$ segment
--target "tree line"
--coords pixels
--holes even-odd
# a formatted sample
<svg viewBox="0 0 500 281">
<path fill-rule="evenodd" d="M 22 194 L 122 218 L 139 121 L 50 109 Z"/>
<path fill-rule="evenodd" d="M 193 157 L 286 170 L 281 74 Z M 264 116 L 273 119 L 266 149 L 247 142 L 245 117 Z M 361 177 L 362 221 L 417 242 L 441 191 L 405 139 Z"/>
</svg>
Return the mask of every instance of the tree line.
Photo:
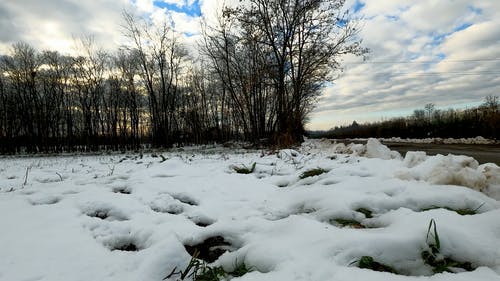
<svg viewBox="0 0 500 281">
<path fill-rule="evenodd" d="M 351 125 L 345 126 L 338 126 L 326 132 L 310 132 L 313 137 L 340 138 L 366 138 L 371 137 L 388 138 L 392 137 L 411 138 L 431 138 L 435 137 L 444 138 L 471 138 L 479 136 L 492 139 L 499 139 L 500 112 L 498 96 L 486 96 L 484 103 L 479 106 L 461 110 L 452 109 L 442 110 L 436 109 L 434 104 L 430 103 L 425 105 L 423 109 L 416 109 L 411 116 L 394 118 L 386 121 L 377 122 L 362 124 L 358 124 L 355 120 Z"/>
<path fill-rule="evenodd" d="M 56 51 L 40 51 L 23 42 L 13 44 L 11 53 L 0 56 L 0 152 L 54 152 L 80 150 L 115 149 L 135 149 L 146 143 L 156 147 L 168 147 L 181 143 L 199 143 L 239 139 L 256 142 L 264 140 L 275 145 L 288 145 L 301 140 L 308 114 L 312 110 L 325 82 L 332 80 L 332 73 L 340 68 L 340 58 L 346 54 L 363 55 L 367 52 L 356 38 L 358 30 L 355 22 L 348 19 L 348 11 L 343 10 L 345 0 L 249 0 L 235 7 L 225 7 L 219 11 L 216 24 L 203 24 L 203 35 L 195 55 L 187 51 L 169 22 L 156 24 L 127 12 L 123 13 L 124 33 L 129 43 L 113 52 L 100 49 L 90 37 L 79 40 L 79 56 L 64 55 Z"/>
</svg>

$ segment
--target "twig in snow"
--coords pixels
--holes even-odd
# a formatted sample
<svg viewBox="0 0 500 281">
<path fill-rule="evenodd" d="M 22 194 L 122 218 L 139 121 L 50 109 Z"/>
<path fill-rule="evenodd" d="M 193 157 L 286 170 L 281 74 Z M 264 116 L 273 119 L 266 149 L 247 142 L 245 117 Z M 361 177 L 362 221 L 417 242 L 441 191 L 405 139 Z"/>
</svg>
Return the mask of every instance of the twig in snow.
<svg viewBox="0 0 500 281">
<path fill-rule="evenodd" d="M 112 166 L 112 168 L 109 164 L 108 167 L 110 169 L 110 173 L 108 173 L 108 177 L 109 176 L 113 175 L 115 167 L 115 165 Z"/>
<path fill-rule="evenodd" d="M 24 187 L 27 183 L 27 181 L 30 169 L 31 169 L 31 166 L 29 166 L 26 168 L 26 172 L 24 182 L 22 186 Z"/>
<path fill-rule="evenodd" d="M 62 175 L 57 172 L 55 173 L 59 176 L 61 183 L 63 180 L 63 179 Z"/>
<path fill-rule="evenodd" d="M 166 158 L 162 155 L 162 154 L 158 155 L 160 156 L 162 160 L 159 162 L 162 163 L 164 162 L 168 159 Z"/>
</svg>

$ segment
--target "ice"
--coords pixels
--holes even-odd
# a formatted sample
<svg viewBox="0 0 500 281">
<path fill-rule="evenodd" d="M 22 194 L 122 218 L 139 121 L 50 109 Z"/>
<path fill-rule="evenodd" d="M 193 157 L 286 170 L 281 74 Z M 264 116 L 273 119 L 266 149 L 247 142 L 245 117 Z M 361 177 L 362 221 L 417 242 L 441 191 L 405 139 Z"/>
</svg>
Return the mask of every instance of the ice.
<svg viewBox="0 0 500 281">
<path fill-rule="evenodd" d="M 302 146 L 278 151 L 244 151 L 232 148 L 214 147 L 200 147 L 162 152 L 163 157 L 135 154 L 22 158 L 10 157 L 0 160 L 0 281 L 43 280 L 59 281 L 78 280 L 162 280 L 170 273 L 185 269 L 192 258 L 187 248 L 208 241 L 225 241 L 212 266 L 221 266 L 229 272 L 242 262 L 253 271 L 232 280 L 305 280 L 309 281 L 388 280 L 473 280 L 483 281 L 500 280 L 500 201 L 500 167 L 491 163 L 480 165 L 471 157 L 452 155 L 427 156 L 424 152 L 408 152 L 403 159 L 373 138 L 365 144 L 339 144 L 326 140 L 307 140 Z M 428 246 L 426 240 L 430 219 L 436 222 L 441 244 L 440 254 L 459 262 L 470 262 L 476 269 L 471 272 L 434 274 L 431 266 L 424 263 L 421 254 Z M 398 274 L 358 268 L 357 263 L 362 256 L 370 256 L 376 261 L 392 267 Z M 254 162 L 257 166 L 251 174 L 238 174 L 230 167 L 243 165 L 250 167 Z M 319 168 L 325 172 L 300 179 L 304 172 Z M 178 280 L 179 276 L 171 276 L 170 281 Z"/>
</svg>

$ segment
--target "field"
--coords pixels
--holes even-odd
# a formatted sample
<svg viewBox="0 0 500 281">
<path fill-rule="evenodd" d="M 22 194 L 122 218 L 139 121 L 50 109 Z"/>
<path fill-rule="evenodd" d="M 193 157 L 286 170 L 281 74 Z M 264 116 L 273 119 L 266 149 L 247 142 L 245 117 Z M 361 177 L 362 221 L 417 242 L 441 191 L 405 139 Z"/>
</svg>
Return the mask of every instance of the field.
<svg viewBox="0 0 500 281">
<path fill-rule="evenodd" d="M 453 155 L 428 156 L 421 152 L 408 152 L 404 158 L 371 138 L 367 144 L 345 145 L 323 140 L 308 140 L 299 148 L 274 151 L 247 150 L 214 146 L 196 147 L 160 152 L 78 156 L 74 155 L 47 157 L 5 157 L 0 160 L 0 281 L 135 280 L 309 280 L 313 281 L 340 280 L 500 280 L 500 187 L 500 168 L 493 163 L 480 165 L 473 158 Z"/>
</svg>

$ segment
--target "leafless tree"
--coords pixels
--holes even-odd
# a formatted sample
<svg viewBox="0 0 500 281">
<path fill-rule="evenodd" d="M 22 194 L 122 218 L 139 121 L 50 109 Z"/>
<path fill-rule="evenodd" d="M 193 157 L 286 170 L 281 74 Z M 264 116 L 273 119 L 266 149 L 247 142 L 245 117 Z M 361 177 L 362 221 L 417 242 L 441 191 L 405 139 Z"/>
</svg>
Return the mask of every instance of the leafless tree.
<svg viewBox="0 0 500 281">
<path fill-rule="evenodd" d="M 296 1 L 278 0 L 249 0 L 236 8 L 226 8 L 219 17 L 218 25 L 205 33 L 204 48 L 211 59 L 213 66 L 230 95 L 244 130 L 253 134 L 267 123 L 271 123 L 270 128 L 275 137 L 275 141 L 286 145 L 301 140 L 304 129 L 304 124 L 308 114 L 314 106 L 317 98 L 325 82 L 333 79 L 332 72 L 339 69 L 341 56 L 348 54 L 363 55 L 367 52 L 356 38 L 358 31 L 356 22 L 349 20 L 348 13 L 343 10 L 344 0 L 300 0 Z M 273 105 L 272 110 L 261 106 L 263 105 Z"/>
</svg>

